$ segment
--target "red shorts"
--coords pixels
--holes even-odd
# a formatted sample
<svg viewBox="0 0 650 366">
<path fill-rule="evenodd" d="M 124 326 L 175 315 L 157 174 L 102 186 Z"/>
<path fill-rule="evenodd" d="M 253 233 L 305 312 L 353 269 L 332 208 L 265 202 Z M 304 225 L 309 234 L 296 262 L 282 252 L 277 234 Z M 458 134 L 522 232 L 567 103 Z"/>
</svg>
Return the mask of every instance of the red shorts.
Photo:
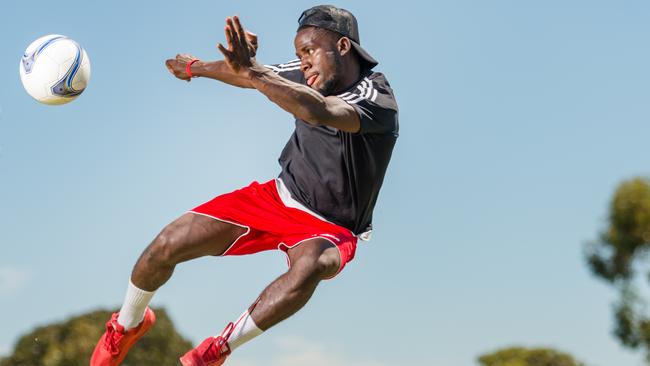
<svg viewBox="0 0 650 366">
<path fill-rule="evenodd" d="M 338 249 L 340 256 L 340 264 L 339 273 L 354 257 L 356 249 L 357 239 L 351 231 L 345 228 L 323 220 L 299 209 L 285 206 L 279 195 L 275 179 L 262 184 L 254 182 L 248 186 L 217 197 L 189 211 L 211 217 L 218 220 L 244 227 L 248 230 L 234 241 L 231 246 L 221 255 L 246 255 L 268 250 L 280 249 L 285 252 L 289 249 L 307 240 L 315 238 L 321 238 L 329 241 Z"/>
</svg>

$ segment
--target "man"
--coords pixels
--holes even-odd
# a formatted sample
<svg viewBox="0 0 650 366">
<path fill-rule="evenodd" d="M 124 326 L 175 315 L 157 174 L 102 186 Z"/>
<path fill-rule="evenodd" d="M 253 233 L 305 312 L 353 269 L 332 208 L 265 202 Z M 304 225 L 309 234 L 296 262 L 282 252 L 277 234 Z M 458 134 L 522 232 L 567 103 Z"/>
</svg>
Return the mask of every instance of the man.
<svg viewBox="0 0 650 366">
<path fill-rule="evenodd" d="M 221 365 L 236 348 L 293 314 L 306 304 L 320 281 L 336 276 L 354 256 L 358 237 L 368 239 L 373 210 L 398 133 L 397 106 L 391 89 L 383 75 L 372 70 L 378 63 L 360 46 L 357 21 L 349 11 L 331 6 L 316 6 L 302 13 L 294 42 L 298 59 L 284 64 L 264 66 L 256 62 L 257 37 L 243 28 L 238 17 L 227 18 L 225 31 L 228 47 L 218 44 L 218 48 L 224 56 L 224 61 L 203 62 L 182 54 L 165 63 L 176 78 L 189 81 L 194 77 L 207 77 L 240 87 L 257 89 L 273 102 L 296 117 L 295 130 L 279 158 L 282 170 L 278 178 L 262 184 L 254 182 L 249 186 L 218 197 L 193 209 L 165 227 L 143 253 L 134 267 L 122 309 L 112 316 L 92 355 L 91 366 L 113 366 L 121 364 L 130 347 L 155 323 L 155 315 L 147 306 L 154 292 L 170 278 L 176 264 L 206 255 L 242 255 L 280 248 L 288 256 L 289 270 L 270 284 L 248 310 L 234 323 L 229 323 L 220 335 L 208 338 L 181 358 L 181 363 L 186 366 Z"/>
</svg>

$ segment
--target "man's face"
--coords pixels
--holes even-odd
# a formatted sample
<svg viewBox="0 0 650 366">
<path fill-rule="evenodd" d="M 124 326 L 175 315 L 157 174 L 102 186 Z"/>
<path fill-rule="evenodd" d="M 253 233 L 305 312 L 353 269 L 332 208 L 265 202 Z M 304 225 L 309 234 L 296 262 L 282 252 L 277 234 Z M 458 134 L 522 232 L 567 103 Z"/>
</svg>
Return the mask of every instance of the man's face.
<svg viewBox="0 0 650 366">
<path fill-rule="evenodd" d="M 338 50 L 337 43 L 337 36 L 328 31 L 313 27 L 306 27 L 299 30 L 295 38 L 294 43 L 297 57 L 301 60 L 301 69 L 309 86 L 324 95 L 329 95 L 336 91 L 342 78 L 342 58 Z"/>
</svg>

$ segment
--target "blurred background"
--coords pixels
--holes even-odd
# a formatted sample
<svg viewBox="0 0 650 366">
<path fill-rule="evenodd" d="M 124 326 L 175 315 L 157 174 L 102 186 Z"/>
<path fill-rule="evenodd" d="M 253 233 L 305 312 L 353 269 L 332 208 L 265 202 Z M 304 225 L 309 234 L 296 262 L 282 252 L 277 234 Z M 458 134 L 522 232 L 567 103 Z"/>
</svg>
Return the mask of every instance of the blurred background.
<svg viewBox="0 0 650 366">
<path fill-rule="evenodd" d="M 228 365 L 469 366 L 479 364 L 478 357 L 506 349 L 495 357 L 526 358 L 526 352 L 539 352 L 552 359 L 597 366 L 644 365 L 647 346 L 642 302 L 648 286 L 639 256 L 648 242 L 644 219 L 649 157 L 650 3 L 643 1 L 403 1 L 340 1 L 334 4 L 351 10 L 358 17 L 362 44 L 380 63 L 376 70 L 384 73 L 394 89 L 400 109 L 400 136 L 374 213 L 374 240 L 360 245 L 355 259 L 336 280 L 323 283 L 303 311 L 239 349 Z M 277 158 L 293 128 L 293 118 L 256 91 L 238 89 L 210 80 L 178 81 L 166 71 L 164 60 L 182 52 L 207 60 L 221 58 L 215 43 L 223 41 L 224 18 L 238 13 L 245 27 L 259 35 L 258 61 L 276 64 L 294 59 L 293 39 L 301 11 L 319 3 L 311 1 L 235 3 L 197 0 L 190 3 L 37 1 L 0 4 L 0 262 L 0 354 L 13 366 L 19 343 L 34 354 L 47 348 L 36 340 L 46 327 L 90 314 L 100 329 L 105 320 L 96 311 L 120 306 L 132 267 L 139 254 L 165 224 L 202 202 L 256 180 L 265 181 L 279 174 Z M 271 280 L 286 270 L 284 254 L 272 252 L 247 257 L 206 258 L 179 265 L 172 280 L 157 293 L 152 305 L 163 308 L 183 340 L 194 343 L 218 332 L 245 309 Z M 38 37 L 53 33 L 68 35 L 87 49 L 93 72 L 88 88 L 74 103 L 58 107 L 39 105 L 22 90 L 17 67 L 25 47 Z M 632 184 L 621 192 L 623 205 L 612 204 L 623 182 Z M 82 335 L 97 329 L 78 325 Z M 490 359 L 482 358 L 481 365 L 497 365 Z M 63 365 L 61 356 L 47 365 Z"/>
</svg>

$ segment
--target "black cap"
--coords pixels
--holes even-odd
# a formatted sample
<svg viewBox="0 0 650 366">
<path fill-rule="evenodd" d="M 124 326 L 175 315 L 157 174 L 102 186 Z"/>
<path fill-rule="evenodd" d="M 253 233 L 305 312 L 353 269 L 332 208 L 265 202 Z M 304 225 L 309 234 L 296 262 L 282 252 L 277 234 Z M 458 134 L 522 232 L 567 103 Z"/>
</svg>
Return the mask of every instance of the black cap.
<svg viewBox="0 0 650 366">
<path fill-rule="evenodd" d="M 378 63 L 368 52 L 361 47 L 360 43 L 357 20 L 352 13 L 347 10 L 330 5 L 319 5 L 306 10 L 302 13 L 298 21 L 299 25 L 299 29 L 305 26 L 314 26 L 336 32 L 350 39 L 353 47 L 368 67 L 370 69 L 376 66 Z"/>
</svg>

